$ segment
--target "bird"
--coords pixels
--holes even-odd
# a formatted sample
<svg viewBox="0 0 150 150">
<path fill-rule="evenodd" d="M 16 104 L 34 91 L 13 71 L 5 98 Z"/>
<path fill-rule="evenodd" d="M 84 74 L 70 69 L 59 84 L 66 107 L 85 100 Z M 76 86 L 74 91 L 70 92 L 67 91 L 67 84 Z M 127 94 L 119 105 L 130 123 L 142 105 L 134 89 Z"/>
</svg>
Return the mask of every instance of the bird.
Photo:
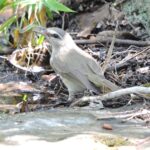
<svg viewBox="0 0 150 150">
<path fill-rule="evenodd" d="M 119 89 L 119 87 L 110 81 L 105 78 L 103 74 L 102 69 L 97 61 L 89 54 L 81 49 L 74 41 L 70 34 L 62 29 L 55 27 L 46 28 L 44 27 L 39 26 L 34 29 L 34 31 L 39 33 L 45 36 L 47 42 L 50 43 L 51 47 L 52 48 L 48 51 L 51 53 L 50 62 L 51 66 L 54 70 L 60 77 L 67 88 L 69 93 L 68 101 L 74 101 L 78 93 L 82 93 L 86 90 L 90 90 L 96 94 L 100 94 L 102 92 L 115 91 Z"/>
</svg>

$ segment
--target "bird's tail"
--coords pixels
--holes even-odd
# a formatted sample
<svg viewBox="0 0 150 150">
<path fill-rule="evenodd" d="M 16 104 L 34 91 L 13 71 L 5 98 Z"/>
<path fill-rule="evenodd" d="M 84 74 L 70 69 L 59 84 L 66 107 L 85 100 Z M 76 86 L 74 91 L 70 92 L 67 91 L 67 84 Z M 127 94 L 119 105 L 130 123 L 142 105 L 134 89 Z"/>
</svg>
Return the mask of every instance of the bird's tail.
<svg viewBox="0 0 150 150">
<path fill-rule="evenodd" d="M 102 93 L 107 93 L 113 91 L 119 90 L 120 88 L 116 85 L 110 81 L 105 78 L 106 77 L 100 76 L 102 77 L 96 76 L 90 76 L 90 80 L 96 87 L 100 88 L 100 91 L 104 92 Z"/>
<path fill-rule="evenodd" d="M 106 79 L 103 79 L 101 87 L 100 87 L 102 92 L 107 93 L 108 92 L 115 91 L 120 89 L 120 87 L 119 87 L 110 81 Z"/>
</svg>

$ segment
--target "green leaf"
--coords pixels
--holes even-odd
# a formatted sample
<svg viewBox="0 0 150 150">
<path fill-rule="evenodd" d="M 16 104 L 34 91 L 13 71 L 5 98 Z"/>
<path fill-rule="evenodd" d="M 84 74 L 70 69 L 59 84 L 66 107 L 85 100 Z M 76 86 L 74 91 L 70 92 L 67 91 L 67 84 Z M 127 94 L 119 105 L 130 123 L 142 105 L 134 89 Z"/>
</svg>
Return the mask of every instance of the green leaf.
<svg viewBox="0 0 150 150">
<path fill-rule="evenodd" d="M 46 7 L 46 12 L 49 18 L 52 20 L 53 18 L 52 12 L 47 8 Z"/>
<path fill-rule="evenodd" d="M 68 12 L 76 12 L 71 9 L 67 7 L 61 3 L 56 0 L 43 0 L 44 5 L 49 8 L 49 10 L 53 11 L 57 13 L 59 13 L 59 11 Z"/>
<path fill-rule="evenodd" d="M 43 43 L 45 37 L 42 35 L 38 38 L 37 44 L 40 45 Z"/>
<path fill-rule="evenodd" d="M 0 0 L 0 9 L 1 9 L 6 6 L 7 1 L 5 0 Z"/>
<path fill-rule="evenodd" d="M 22 100 L 25 102 L 27 102 L 28 98 L 28 95 L 26 94 L 24 94 Z"/>
<path fill-rule="evenodd" d="M 22 29 L 21 28 L 19 32 L 22 33 L 26 32 L 37 26 L 38 25 L 36 25 L 32 23 L 33 24 L 30 24 Z"/>
<path fill-rule="evenodd" d="M 14 16 L 10 18 L 2 24 L 0 26 L 0 31 L 2 31 L 6 28 L 8 28 L 15 20 L 16 22 L 16 18 L 18 17 Z"/>
<path fill-rule="evenodd" d="M 34 10 L 34 14 L 35 18 L 38 23 L 39 24 L 40 24 L 39 20 L 37 16 L 38 12 L 38 6 L 36 5 Z"/>
<path fill-rule="evenodd" d="M 38 6 L 39 12 L 42 10 L 43 6 L 43 2 L 41 1 L 37 4 Z"/>
<path fill-rule="evenodd" d="M 33 11 L 33 5 L 29 5 L 28 10 L 28 20 L 29 20 Z"/>
<path fill-rule="evenodd" d="M 26 6 L 30 5 L 34 5 L 38 3 L 38 0 L 17 0 L 17 1 L 13 3 L 16 5 L 21 5 L 19 4 Z"/>
<path fill-rule="evenodd" d="M 7 8 L 12 7 L 13 7 L 14 2 L 13 4 L 13 2 L 10 3 L 6 0 L 0 0 L 0 13 L 4 12 Z"/>
</svg>

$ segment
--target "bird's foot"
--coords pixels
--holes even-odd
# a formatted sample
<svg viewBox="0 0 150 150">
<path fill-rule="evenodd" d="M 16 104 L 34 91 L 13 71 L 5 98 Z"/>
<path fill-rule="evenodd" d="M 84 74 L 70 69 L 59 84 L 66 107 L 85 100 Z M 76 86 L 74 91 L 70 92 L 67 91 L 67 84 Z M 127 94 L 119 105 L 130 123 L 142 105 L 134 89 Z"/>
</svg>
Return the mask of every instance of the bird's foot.
<svg viewBox="0 0 150 150">
<path fill-rule="evenodd" d="M 82 97 L 83 97 L 83 92 L 77 92 L 75 93 L 70 93 L 72 94 L 69 93 L 68 103 L 69 101 L 70 105 L 71 103 L 76 101 L 78 99 Z"/>
</svg>

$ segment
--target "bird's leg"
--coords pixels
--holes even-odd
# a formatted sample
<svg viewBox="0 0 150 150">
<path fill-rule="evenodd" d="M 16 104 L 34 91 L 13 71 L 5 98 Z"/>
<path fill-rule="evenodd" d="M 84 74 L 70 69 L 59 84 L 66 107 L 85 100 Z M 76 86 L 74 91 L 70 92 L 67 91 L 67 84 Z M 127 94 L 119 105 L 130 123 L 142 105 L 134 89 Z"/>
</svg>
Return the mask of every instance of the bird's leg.
<svg viewBox="0 0 150 150">
<path fill-rule="evenodd" d="M 81 92 L 69 91 L 69 96 L 68 101 L 71 102 L 76 100 L 77 99 L 82 97 L 83 96 L 83 92 Z"/>
<path fill-rule="evenodd" d="M 71 102 L 75 100 L 75 93 L 71 91 L 70 90 L 69 95 L 68 101 Z"/>
</svg>

